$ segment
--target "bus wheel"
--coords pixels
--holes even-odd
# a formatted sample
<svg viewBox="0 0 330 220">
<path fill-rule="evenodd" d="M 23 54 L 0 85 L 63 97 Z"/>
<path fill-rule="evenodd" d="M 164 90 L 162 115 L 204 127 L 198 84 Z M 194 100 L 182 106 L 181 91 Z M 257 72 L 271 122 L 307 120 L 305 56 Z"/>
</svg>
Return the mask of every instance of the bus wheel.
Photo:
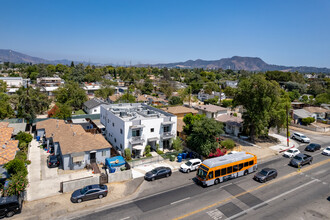
<svg viewBox="0 0 330 220">
<path fill-rule="evenodd" d="M 214 185 L 217 185 L 219 183 L 219 179 L 217 179 L 214 181 Z"/>
<path fill-rule="evenodd" d="M 248 170 L 245 170 L 244 172 L 244 176 L 246 176 L 248 174 Z"/>
</svg>

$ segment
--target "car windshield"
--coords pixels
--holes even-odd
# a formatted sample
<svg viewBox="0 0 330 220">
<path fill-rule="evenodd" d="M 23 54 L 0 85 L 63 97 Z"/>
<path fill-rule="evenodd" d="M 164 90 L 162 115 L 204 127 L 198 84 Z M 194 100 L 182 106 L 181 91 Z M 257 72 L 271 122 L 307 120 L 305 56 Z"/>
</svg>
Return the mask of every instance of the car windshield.
<svg viewBox="0 0 330 220">
<path fill-rule="evenodd" d="M 207 172 L 203 170 L 200 168 L 199 168 L 197 172 L 197 176 L 201 178 L 201 179 L 205 179 L 207 174 Z"/>
<path fill-rule="evenodd" d="M 293 150 L 289 150 L 286 152 L 290 153 L 293 153 Z"/>
<path fill-rule="evenodd" d="M 301 161 L 303 159 L 301 157 L 297 156 L 295 156 L 294 159 Z"/>
<path fill-rule="evenodd" d="M 81 194 L 85 194 L 88 190 L 88 187 L 85 187 L 80 190 Z"/>
<path fill-rule="evenodd" d="M 155 174 L 158 172 L 158 169 L 155 169 L 151 171 L 154 175 Z"/>
<path fill-rule="evenodd" d="M 185 163 L 187 166 L 191 166 L 192 163 L 189 161 Z"/>
<path fill-rule="evenodd" d="M 306 136 L 305 135 L 301 135 L 301 138 L 306 138 Z"/>
<path fill-rule="evenodd" d="M 330 151 L 330 147 L 327 147 L 326 150 L 329 151 Z"/>
<path fill-rule="evenodd" d="M 260 173 L 261 175 L 266 176 L 267 176 L 268 172 L 264 170 L 261 170 Z"/>
</svg>

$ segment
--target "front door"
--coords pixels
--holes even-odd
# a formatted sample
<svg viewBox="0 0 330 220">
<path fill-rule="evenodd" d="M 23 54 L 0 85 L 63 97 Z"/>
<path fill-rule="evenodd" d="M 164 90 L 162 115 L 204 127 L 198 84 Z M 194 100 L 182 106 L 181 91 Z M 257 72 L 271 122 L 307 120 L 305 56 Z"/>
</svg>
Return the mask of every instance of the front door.
<svg viewBox="0 0 330 220">
<path fill-rule="evenodd" d="M 94 153 L 90 153 L 90 163 L 96 163 L 96 152 L 92 152 Z"/>
</svg>

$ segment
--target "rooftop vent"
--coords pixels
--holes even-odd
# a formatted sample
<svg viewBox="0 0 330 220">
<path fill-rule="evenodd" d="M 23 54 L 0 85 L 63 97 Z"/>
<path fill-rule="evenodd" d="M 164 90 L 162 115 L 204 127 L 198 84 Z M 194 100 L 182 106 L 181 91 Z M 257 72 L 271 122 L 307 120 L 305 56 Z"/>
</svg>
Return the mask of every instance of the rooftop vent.
<svg viewBox="0 0 330 220">
<path fill-rule="evenodd" d="M 2 148 L 5 149 L 6 147 L 5 143 L 3 146 L 2 144 Z"/>
</svg>

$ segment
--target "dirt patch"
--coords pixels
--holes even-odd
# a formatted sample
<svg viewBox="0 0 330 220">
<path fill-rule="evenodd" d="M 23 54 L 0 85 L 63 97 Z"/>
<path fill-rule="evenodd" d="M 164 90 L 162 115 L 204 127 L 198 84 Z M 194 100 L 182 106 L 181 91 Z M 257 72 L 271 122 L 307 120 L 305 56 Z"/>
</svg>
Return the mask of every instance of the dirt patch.
<svg viewBox="0 0 330 220">
<path fill-rule="evenodd" d="M 264 147 L 258 146 L 257 147 L 253 146 L 248 146 L 250 147 L 245 146 L 241 146 L 241 150 L 244 151 L 251 153 L 256 155 L 258 160 L 263 160 L 270 157 L 277 155 L 277 152 L 273 150 L 268 147 Z"/>
<path fill-rule="evenodd" d="M 273 146 L 281 143 L 280 142 L 277 138 L 270 136 L 266 136 L 268 137 L 260 137 L 256 139 L 254 144 L 258 145 L 256 146 L 264 147 L 268 147 Z"/>
</svg>

